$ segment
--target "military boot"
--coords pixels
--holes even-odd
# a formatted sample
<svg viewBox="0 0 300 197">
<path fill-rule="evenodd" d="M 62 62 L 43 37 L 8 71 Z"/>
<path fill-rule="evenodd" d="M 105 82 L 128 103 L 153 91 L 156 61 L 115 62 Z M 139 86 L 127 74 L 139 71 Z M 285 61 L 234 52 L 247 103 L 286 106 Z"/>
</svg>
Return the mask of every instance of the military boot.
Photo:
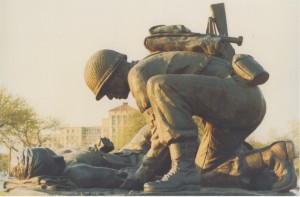
<svg viewBox="0 0 300 197">
<path fill-rule="evenodd" d="M 196 170 L 195 159 L 196 153 L 198 146 L 197 140 L 185 140 L 187 141 L 173 143 L 169 145 L 170 154 L 172 162 L 172 166 L 170 170 L 161 180 L 144 184 L 144 192 L 168 192 L 184 190 L 188 189 L 191 190 L 200 190 L 200 171 Z"/>
<path fill-rule="evenodd" d="M 296 156 L 294 148 L 294 145 L 292 141 L 278 141 L 264 148 L 252 151 L 243 156 L 242 163 L 242 167 L 245 174 L 254 173 L 263 169 L 268 168 L 275 171 L 274 172 L 279 179 L 273 184 L 272 189 L 277 192 L 285 192 L 295 188 L 297 184 L 297 178 L 293 162 L 293 160 Z"/>
</svg>

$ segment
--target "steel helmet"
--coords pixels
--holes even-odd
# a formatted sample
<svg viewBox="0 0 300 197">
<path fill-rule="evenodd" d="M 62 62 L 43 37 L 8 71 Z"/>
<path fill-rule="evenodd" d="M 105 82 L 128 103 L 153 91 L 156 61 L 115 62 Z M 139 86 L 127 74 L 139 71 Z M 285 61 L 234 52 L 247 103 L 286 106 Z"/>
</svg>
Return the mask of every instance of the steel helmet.
<svg viewBox="0 0 300 197">
<path fill-rule="evenodd" d="M 48 175 L 57 176 L 62 174 L 66 164 L 63 157 L 56 155 L 53 151 L 48 148 L 39 147 L 35 147 L 31 148 L 25 147 L 24 149 L 20 150 L 16 153 L 13 156 L 10 163 L 10 171 L 12 175 L 22 180 L 31 178 L 37 176 Z"/>
<path fill-rule="evenodd" d="M 112 50 L 110 50 L 104 49 L 106 50 L 101 50 L 92 55 L 86 64 L 84 78 L 85 76 L 85 81 L 87 85 L 92 91 L 95 95 L 96 96 L 96 100 L 100 100 L 104 95 L 105 94 L 99 94 L 104 84 L 109 78 L 118 66 L 121 61 L 121 60 L 125 59 L 126 61 L 127 57 L 126 55 L 125 55 Z"/>
</svg>

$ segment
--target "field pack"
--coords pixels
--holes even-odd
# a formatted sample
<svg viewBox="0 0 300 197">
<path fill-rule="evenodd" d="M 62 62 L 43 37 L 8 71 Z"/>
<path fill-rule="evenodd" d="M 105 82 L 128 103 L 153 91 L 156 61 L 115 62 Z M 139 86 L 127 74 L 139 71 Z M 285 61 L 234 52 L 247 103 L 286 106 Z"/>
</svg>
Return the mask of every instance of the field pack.
<svg viewBox="0 0 300 197">
<path fill-rule="evenodd" d="M 183 25 L 172 25 L 168 26 L 162 25 L 157 26 L 149 28 L 150 35 L 145 38 L 144 43 L 145 47 L 151 52 L 164 51 L 187 51 L 205 53 L 211 55 L 219 56 L 223 53 L 222 48 L 220 45 L 221 39 L 220 37 L 211 37 L 213 36 L 197 33 L 193 33 L 187 28 Z"/>
<path fill-rule="evenodd" d="M 243 38 L 241 37 L 236 38 L 224 36 L 218 36 L 214 34 L 206 34 L 194 33 L 189 29 L 183 25 L 172 25 L 168 26 L 164 25 L 157 25 L 159 26 L 154 26 L 149 29 L 150 35 L 145 38 L 144 43 L 145 47 L 151 52 L 176 51 L 187 51 L 203 53 L 221 58 L 228 61 L 228 62 L 232 62 L 233 69 L 238 76 L 245 80 L 247 84 L 252 86 L 264 84 L 269 78 L 269 74 L 263 68 L 252 56 L 241 54 L 236 54 L 230 43 L 235 43 L 241 45 Z"/>
</svg>

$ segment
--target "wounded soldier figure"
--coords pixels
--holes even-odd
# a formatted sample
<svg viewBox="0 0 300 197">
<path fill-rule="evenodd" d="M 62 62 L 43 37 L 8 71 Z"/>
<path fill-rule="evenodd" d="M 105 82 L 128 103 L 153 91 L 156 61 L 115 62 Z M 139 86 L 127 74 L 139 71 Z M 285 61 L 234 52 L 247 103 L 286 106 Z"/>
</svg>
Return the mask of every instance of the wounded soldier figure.
<svg viewBox="0 0 300 197">
<path fill-rule="evenodd" d="M 63 176 L 68 178 L 78 187 L 84 188 L 91 187 L 118 188 L 123 182 L 127 175 L 127 171 L 134 168 L 140 164 L 145 153 L 144 151 L 146 143 L 142 143 L 146 140 L 147 134 L 147 129 L 145 126 L 127 146 L 112 154 L 109 153 L 114 147 L 108 138 L 100 138 L 101 145 L 97 149 L 97 144 L 91 147 L 81 148 L 75 148 L 71 150 L 65 149 L 55 152 L 48 148 L 43 147 L 25 148 L 13 155 L 10 166 L 11 174 L 19 180 L 23 180 L 30 179 L 37 176 Z"/>
<path fill-rule="evenodd" d="M 11 162 L 11 172 L 13 176 L 20 180 L 26 180 L 40 176 L 48 176 L 55 180 L 55 177 L 66 177 L 79 188 L 99 187 L 106 188 L 119 188 L 124 181 L 126 177 L 136 170 L 141 164 L 144 156 L 150 148 L 150 141 L 151 131 L 146 125 L 138 132 L 131 142 L 118 151 L 113 153 L 107 153 L 113 150 L 113 143 L 107 138 L 100 138 L 100 146 L 96 146 L 84 148 L 80 148 L 71 150 L 61 150 L 56 153 L 48 148 L 25 148 L 13 156 Z M 245 170 L 237 166 L 237 160 L 232 159 L 222 165 L 217 169 L 203 173 L 201 181 L 201 186 L 210 187 L 214 186 L 223 187 L 234 187 L 255 190 L 271 190 L 273 185 L 278 179 L 273 172 L 270 165 L 266 164 L 264 168 L 259 169 Z M 275 167 L 284 171 L 284 165 L 289 163 L 286 152 L 293 148 L 292 141 L 278 141 L 269 146 L 260 150 L 268 151 L 268 149 L 285 159 Z M 171 160 L 169 154 L 163 161 L 164 165 L 160 166 L 160 170 L 156 175 L 157 179 L 171 168 Z M 243 145 L 236 154 L 248 155 L 251 153 L 249 145 Z M 239 181 L 240 179 L 248 180 L 246 184 Z M 282 175 L 279 179 L 286 178 Z M 231 172 L 227 170 L 231 167 Z"/>
</svg>

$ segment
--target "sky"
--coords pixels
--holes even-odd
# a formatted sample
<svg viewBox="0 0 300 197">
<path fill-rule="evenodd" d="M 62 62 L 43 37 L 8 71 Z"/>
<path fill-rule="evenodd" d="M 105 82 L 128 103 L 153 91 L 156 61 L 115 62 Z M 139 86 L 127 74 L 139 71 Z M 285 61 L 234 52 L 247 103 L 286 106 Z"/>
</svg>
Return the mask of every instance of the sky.
<svg viewBox="0 0 300 197">
<path fill-rule="evenodd" d="M 49 116 L 59 119 L 64 125 L 75 126 L 91 126 L 100 125 L 101 119 L 107 116 L 109 110 L 126 102 L 132 106 L 137 107 L 131 94 L 127 100 L 108 100 L 107 98 L 97 101 L 86 85 L 84 79 L 84 68 L 87 61 L 92 54 L 101 49 L 112 49 L 128 55 L 128 61 L 143 59 L 148 53 L 143 44 L 144 38 L 149 34 L 148 29 L 153 26 L 163 24 L 168 25 L 183 24 L 194 32 L 206 33 L 207 19 L 211 14 L 209 4 L 225 2 L 229 35 L 234 37 L 243 36 L 244 41 L 242 46 L 233 45 L 237 53 L 251 54 L 270 74 L 270 78 L 266 84 L 260 86 L 267 103 L 267 113 L 262 123 L 256 130 L 253 135 L 264 138 L 269 130 L 273 129 L 281 133 L 289 131 L 289 120 L 299 120 L 299 0 L 253 0 L 249 1 L 231 0 L 225 1 L 191 0 L 178 1 L 168 0 L 153 0 L 149 1 L 137 0 L 12 0 L 0 0 L 0 87 L 4 87 L 13 94 L 24 98 L 40 115 L 45 117 Z"/>
</svg>

